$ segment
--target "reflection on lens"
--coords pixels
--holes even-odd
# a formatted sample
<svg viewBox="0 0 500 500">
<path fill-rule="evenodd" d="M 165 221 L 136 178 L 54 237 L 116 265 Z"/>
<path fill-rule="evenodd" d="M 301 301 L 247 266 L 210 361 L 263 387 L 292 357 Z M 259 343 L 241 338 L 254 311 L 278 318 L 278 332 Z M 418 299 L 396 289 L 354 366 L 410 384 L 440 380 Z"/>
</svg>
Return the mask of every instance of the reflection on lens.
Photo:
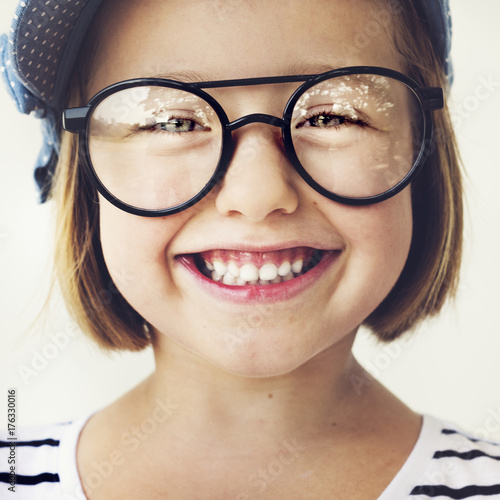
<svg viewBox="0 0 500 500">
<path fill-rule="evenodd" d="M 215 171 L 221 155 L 222 141 L 222 128 L 217 114 L 209 104 L 199 96 L 186 91 L 160 86 L 144 86 L 122 90 L 109 96 L 97 106 L 91 118 L 89 130 L 89 149 L 92 165 L 100 181 L 112 195 L 121 201 L 137 208 L 152 210 L 168 209 L 180 205 L 199 193 L 210 180 Z"/>
<path fill-rule="evenodd" d="M 360 74 L 332 78 L 321 82 L 306 90 L 297 101 L 293 113 L 291 128 L 293 145 L 300 163 L 315 181 L 329 191 L 341 196 L 356 198 L 374 196 L 384 193 L 398 184 L 408 175 L 421 148 L 422 139 L 420 132 L 422 113 L 419 102 L 412 90 L 399 80 L 377 75 Z"/>
<path fill-rule="evenodd" d="M 203 191 L 214 175 L 222 155 L 223 130 L 218 114 L 205 99 L 191 92 L 161 85 L 151 85 L 127 88 L 111 94 L 96 106 L 91 116 L 88 133 L 88 142 L 91 165 L 100 181 L 110 194 L 123 203 L 142 210 L 166 210 L 184 204 Z M 400 184 L 411 172 L 416 159 L 421 152 L 424 117 L 420 102 L 412 89 L 399 80 L 375 74 L 353 74 L 326 79 L 304 90 L 294 106 L 290 126 L 292 144 L 299 163 L 315 182 L 331 193 L 348 198 L 367 198 L 382 194 Z"/>
</svg>

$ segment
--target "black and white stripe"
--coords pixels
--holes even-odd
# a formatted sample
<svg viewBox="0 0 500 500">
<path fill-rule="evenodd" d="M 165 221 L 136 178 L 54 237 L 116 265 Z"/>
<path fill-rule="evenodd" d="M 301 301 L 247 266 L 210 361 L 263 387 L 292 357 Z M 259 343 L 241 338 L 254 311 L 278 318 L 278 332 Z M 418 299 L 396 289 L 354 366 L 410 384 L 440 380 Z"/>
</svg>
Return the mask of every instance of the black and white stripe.
<svg viewBox="0 0 500 500">
<path fill-rule="evenodd" d="M 14 500 L 81 500 L 77 495 L 66 495 L 63 490 L 61 473 L 65 462 L 74 461 L 74 456 L 63 456 L 61 448 L 63 443 L 67 443 L 71 436 L 71 431 L 73 424 L 65 422 L 60 424 L 25 427 L 18 429 L 18 441 L 8 440 L 5 431 L 0 433 L 0 498 L 8 497 L 7 492 Z M 11 447 L 15 442 L 16 474 L 15 493 L 9 492 L 10 483 L 9 466 L 7 460 L 11 451 Z"/>
<path fill-rule="evenodd" d="M 490 497 L 494 495 L 499 499 L 500 493 L 500 484 L 487 486 L 471 485 L 460 488 L 453 488 L 443 485 L 428 485 L 416 486 L 410 495 L 423 495 L 428 498 L 438 498 L 436 497 L 455 499 L 468 499 L 480 497 Z"/>
<path fill-rule="evenodd" d="M 39 484 L 43 482 L 48 482 L 52 483 L 61 481 L 57 473 L 46 472 L 42 472 L 35 475 L 30 475 L 16 474 L 16 484 L 21 485 L 31 485 L 31 486 Z M 10 449 L 14 443 L 16 449 L 25 447 L 26 448 L 38 448 L 42 446 L 51 446 L 55 447 L 59 446 L 60 442 L 59 440 L 52 439 L 48 439 L 27 441 L 0 441 L 0 448 L 6 448 Z M 10 477 L 8 473 L 0 472 L 0 483 L 10 483 Z M 17 456 L 22 455 L 21 453 L 17 452 Z"/>
<path fill-rule="evenodd" d="M 435 451 L 424 476 L 429 481 L 419 483 L 410 493 L 410 499 L 417 500 L 434 498 L 459 500 L 500 499 L 500 445 L 497 443 L 478 439 L 457 430 L 445 427 L 441 429 L 440 436 L 436 436 L 436 444 L 440 448 Z"/>
<path fill-rule="evenodd" d="M 500 444 L 478 439 L 451 427 L 430 416 L 424 416 L 424 422 L 420 436 L 405 464 L 378 500 L 463 500 L 500 500 Z M 80 432 L 89 416 L 71 424 L 62 424 L 23 429 L 19 432 L 20 440 L 17 444 L 18 470 L 16 494 L 11 497 L 17 500 L 85 500 L 76 465 L 76 448 Z M 0 466 L 0 498 L 8 486 L 9 481 L 7 459 L 11 444 L 6 435 L 0 435 Z"/>
</svg>

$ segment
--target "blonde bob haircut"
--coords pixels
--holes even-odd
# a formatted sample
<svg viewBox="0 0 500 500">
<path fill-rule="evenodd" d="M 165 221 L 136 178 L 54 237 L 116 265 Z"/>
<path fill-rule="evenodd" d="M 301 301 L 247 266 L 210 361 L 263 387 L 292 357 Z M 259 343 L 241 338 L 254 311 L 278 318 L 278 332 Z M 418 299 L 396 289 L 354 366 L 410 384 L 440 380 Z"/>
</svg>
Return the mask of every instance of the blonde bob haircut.
<svg viewBox="0 0 500 500">
<path fill-rule="evenodd" d="M 446 299 L 456 293 L 462 248 L 463 208 L 460 160 L 447 107 L 434 113 L 435 134 L 427 161 L 411 186 L 413 217 L 413 234 L 408 259 L 398 281 L 385 299 L 364 323 L 381 341 L 392 341 L 413 328 L 422 320 L 439 312 Z M 99 230 L 99 207 L 97 195 L 84 176 L 79 164 L 78 142 L 76 135 L 62 132 L 60 155 L 50 196 L 55 204 L 57 214 L 56 227 L 55 275 L 70 312 L 84 332 L 105 349 L 140 351 L 153 342 L 152 330 L 142 317 L 127 303 L 114 284 L 106 267 L 101 248 Z M 381 13 L 389 14 L 395 46 L 405 62 L 407 74 L 422 85 L 447 88 L 446 75 L 429 39 L 425 22 L 419 17 L 411 0 L 384 0 L 380 2 Z M 98 35 L 99 23 L 97 19 L 82 51 L 68 91 L 67 106 L 84 106 L 85 88 Z M 385 16 L 381 15 L 378 22 L 383 26 Z M 362 45 L 363 38 L 353 42 Z"/>
</svg>

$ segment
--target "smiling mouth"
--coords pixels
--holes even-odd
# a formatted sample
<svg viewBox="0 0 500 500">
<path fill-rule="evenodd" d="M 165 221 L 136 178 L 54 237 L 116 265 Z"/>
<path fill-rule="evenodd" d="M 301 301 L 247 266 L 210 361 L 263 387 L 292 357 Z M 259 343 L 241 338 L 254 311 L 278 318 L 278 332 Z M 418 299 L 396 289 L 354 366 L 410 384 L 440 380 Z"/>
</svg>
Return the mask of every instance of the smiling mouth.
<svg viewBox="0 0 500 500">
<path fill-rule="evenodd" d="M 264 285 L 272 285 L 292 280 L 305 274 L 317 266 L 325 255 L 332 252 L 306 247 L 300 247 L 278 251 L 261 253 L 255 252 L 246 252 L 230 250 L 213 250 L 200 253 L 194 255 L 194 261 L 201 274 L 215 282 L 233 286 Z"/>
</svg>

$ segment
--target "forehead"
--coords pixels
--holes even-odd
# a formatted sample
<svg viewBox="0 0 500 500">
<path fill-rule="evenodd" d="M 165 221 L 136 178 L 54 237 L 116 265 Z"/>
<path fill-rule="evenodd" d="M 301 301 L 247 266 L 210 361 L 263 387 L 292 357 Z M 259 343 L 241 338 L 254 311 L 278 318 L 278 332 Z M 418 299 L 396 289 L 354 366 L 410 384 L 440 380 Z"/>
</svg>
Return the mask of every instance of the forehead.
<svg viewBox="0 0 500 500">
<path fill-rule="evenodd" d="M 91 88 L 93 93 L 115 82 L 133 78 L 162 75 L 181 80 L 214 80 L 290 74 L 319 73 L 329 68 L 362 65 L 382 66 L 402 71 L 392 38 L 391 17 L 385 2 L 370 0 L 259 0 L 109 0 L 105 3 L 98 25 L 97 40 L 98 49 L 93 54 Z"/>
</svg>

